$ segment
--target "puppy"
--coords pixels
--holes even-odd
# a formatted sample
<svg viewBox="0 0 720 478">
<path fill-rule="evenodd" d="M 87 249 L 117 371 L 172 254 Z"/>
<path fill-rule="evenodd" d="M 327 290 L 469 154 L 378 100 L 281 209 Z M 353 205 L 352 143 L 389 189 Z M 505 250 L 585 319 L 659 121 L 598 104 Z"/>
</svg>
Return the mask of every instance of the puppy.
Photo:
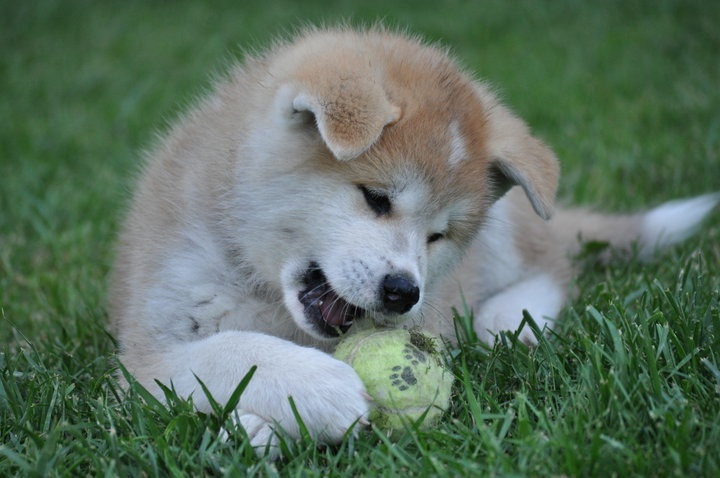
<svg viewBox="0 0 720 478">
<path fill-rule="evenodd" d="M 252 367 L 257 368 L 234 414 L 260 451 L 273 444 L 275 426 L 299 437 L 289 396 L 314 439 L 337 443 L 354 424 L 367 422 L 369 402 L 362 383 L 350 367 L 329 355 L 340 336 L 369 324 L 398 327 L 420 326 L 453 341 L 452 307 L 472 307 L 475 332 L 489 342 L 499 331 L 518 329 L 525 308 L 543 328 L 551 325 L 565 301 L 573 267 L 570 258 L 581 249 L 578 239 L 608 242 L 621 250 L 636 244 L 641 257 L 687 237 L 719 200 L 717 194 L 664 205 L 647 213 L 627 216 L 603 216 L 580 210 L 560 210 L 551 218 L 560 169 L 554 153 L 482 84 L 463 71 L 446 52 L 410 37 L 381 29 L 359 30 L 344 29 L 310 30 L 238 65 L 211 93 L 171 128 L 148 158 L 121 234 L 110 289 L 110 311 L 120 345 L 119 359 L 136 380 L 162 399 L 156 380 L 170 386 L 205 413 L 212 409 L 197 380 L 202 380 L 216 401 L 225 402 Z M 521 338 L 532 344 L 535 336 L 523 329 Z"/>
</svg>

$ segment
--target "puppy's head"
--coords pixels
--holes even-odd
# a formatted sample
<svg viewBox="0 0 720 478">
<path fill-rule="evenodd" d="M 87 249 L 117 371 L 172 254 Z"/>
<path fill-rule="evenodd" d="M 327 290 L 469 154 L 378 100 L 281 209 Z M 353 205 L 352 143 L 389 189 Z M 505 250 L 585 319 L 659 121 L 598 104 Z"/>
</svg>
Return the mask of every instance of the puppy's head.
<svg viewBox="0 0 720 478">
<path fill-rule="evenodd" d="M 411 320 L 421 316 L 428 290 L 459 261 L 483 222 L 488 207 L 514 185 L 521 185 L 536 212 L 545 219 L 551 213 L 559 172 L 555 156 L 483 86 L 460 71 L 445 52 L 400 35 L 379 31 L 316 31 L 278 50 L 267 67 L 276 85 L 267 118 L 258 122 L 256 133 L 246 148 L 248 156 L 243 204 L 250 204 L 244 223 L 253 242 L 246 244 L 250 261 L 264 277 L 278 276 L 286 305 L 298 327 L 319 338 L 338 336 L 360 318 L 383 323 Z"/>
</svg>

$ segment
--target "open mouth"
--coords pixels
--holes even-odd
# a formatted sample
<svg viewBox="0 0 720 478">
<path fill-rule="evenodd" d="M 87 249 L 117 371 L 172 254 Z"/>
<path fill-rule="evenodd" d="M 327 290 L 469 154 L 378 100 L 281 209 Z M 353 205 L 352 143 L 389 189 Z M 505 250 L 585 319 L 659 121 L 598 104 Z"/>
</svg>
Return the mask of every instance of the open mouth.
<svg viewBox="0 0 720 478">
<path fill-rule="evenodd" d="M 336 293 L 329 284 L 318 264 L 312 263 L 301 279 L 307 287 L 299 292 L 298 299 L 304 307 L 305 316 L 310 319 L 319 330 L 327 336 L 336 337 L 347 331 L 352 325 L 355 319 L 359 318 L 364 314 L 364 310 L 347 302 Z"/>
</svg>

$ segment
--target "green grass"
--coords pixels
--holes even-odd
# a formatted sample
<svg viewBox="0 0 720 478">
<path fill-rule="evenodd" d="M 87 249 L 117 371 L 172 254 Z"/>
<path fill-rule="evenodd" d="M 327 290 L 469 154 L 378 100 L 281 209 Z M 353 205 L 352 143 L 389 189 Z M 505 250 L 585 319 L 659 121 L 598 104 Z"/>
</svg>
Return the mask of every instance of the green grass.
<svg viewBox="0 0 720 478">
<path fill-rule="evenodd" d="M 579 2 L 575 1 L 421 1 L 409 5 L 379 1 L 162 2 L 0 1 L 0 476 L 157 476 L 176 475 L 393 476 L 720 476 L 720 219 L 716 213 L 696 237 L 648 265 L 632 262 L 605 269 L 588 262 L 578 284 L 579 295 L 567 310 L 562 325 L 536 348 L 498 344 L 490 350 L 469 339 L 453 352 L 453 367 L 458 378 L 452 408 L 439 426 L 392 440 L 372 430 L 333 448 L 317 449 L 309 440 L 285 441 L 286 458 L 276 463 L 256 458 L 237 429 L 229 442 L 218 441 L 219 418 L 195 414 L 190 403 L 174 400 L 167 409 L 137 389 L 124 396 L 113 381 L 113 338 L 106 332 L 105 279 L 112 256 L 112 244 L 142 148 L 152 142 L 155 132 L 209 85 L 210 77 L 247 47 L 258 47 L 300 23 L 348 19 L 359 24 L 381 19 L 450 45 L 466 66 L 491 82 L 503 96 L 559 153 L 564 165 L 561 199 L 621 211 L 720 189 L 720 4 L 704 0 Z"/>
</svg>

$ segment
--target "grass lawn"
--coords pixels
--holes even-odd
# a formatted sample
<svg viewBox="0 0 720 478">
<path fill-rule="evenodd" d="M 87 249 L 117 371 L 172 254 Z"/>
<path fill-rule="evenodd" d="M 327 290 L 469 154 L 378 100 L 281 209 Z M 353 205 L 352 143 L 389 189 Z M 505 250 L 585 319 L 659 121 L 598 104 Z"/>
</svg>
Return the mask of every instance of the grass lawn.
<svg viewBox="0 0 720 478">
<path fill-rule="evenodd" d="M 648 265 L 632 262 L 603 269 L 588 261 L 578 284 L 579 294 L 564 315 L 561 327 L 531 350 L 507 337 L 491 349 L 467 339 L 452 355 L 457 380 L 452 407 L 441 424 L 429 431 L 410 431 L 392 442 L 379 431 L 368 431 L 336 448 L 317 449 L 310 441 L 286 442 L 286 458 L 276 463 L 256 458 L 237 431 L 229 443 L 217 440 L 218 418 L 196 414 L 186 401 L 163 407 L 135 389 L 124 395 L 114 382 L 113 339 L 106 330 L 105 279 L 112 259 L 113 241 L 142 148 L 152 143 L 155 133 L 207 87 L 212 77 L 246 49 L 264 46 L 275 36 L 309 21 L 368 23 L 380 19 L 450 45 L 466 66 L 491 82 L 510 105 L 557 151 L 563 163 L 562 201 L 626 211 L 720 188 L 720 3 L 703 0 L 572 1 L 426 0 L 416 2 L 288 0 L 199 2 L 0 0 L 0 476 L 165 476 L 169 475 L 396 476 L 720 476 L 720 211 L 716 211 L 697 236 Z"/>
</svg>

